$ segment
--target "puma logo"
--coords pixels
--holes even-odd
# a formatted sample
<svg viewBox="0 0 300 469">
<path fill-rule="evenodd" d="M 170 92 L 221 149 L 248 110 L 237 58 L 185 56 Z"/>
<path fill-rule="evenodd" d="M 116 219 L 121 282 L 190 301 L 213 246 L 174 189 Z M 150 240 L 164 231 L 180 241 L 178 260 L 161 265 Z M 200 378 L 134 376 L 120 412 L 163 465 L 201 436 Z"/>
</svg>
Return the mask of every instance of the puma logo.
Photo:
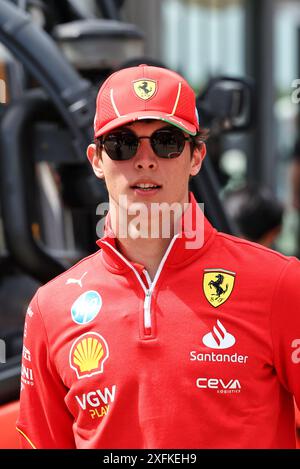
<svg viewBox="0 0 300 469">
<path fill-rule="evenodd" d="M 71 284 L 78 284 L 82 289 L 82 281 L 85 276 L 86 276 L 87 272 L 86 272 L 78 279 L 71 278 L 67 279 L 66 284 L 66 285 Z"/>
</svg>

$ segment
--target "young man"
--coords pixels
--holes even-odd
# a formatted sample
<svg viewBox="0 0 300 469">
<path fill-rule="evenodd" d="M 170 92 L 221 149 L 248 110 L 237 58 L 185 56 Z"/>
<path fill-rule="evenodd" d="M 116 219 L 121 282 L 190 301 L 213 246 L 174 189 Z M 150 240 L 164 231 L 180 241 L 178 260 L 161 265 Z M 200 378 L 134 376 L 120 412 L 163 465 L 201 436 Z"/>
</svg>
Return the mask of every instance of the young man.
<svg viewBox="0 0 300 469">
<path fill-rule="evenodd" d="M 97 177 L 105 180 L 109 195 L 110 211 L 106 218 L 104 237 L 98 242 L 100 250 L 38 290 L 28 310 L 25 327 L 22 372 L 21 408 L 18 425 L 23 447 L 58 448 L 295 448 L 295 427 L 293 397 L 300 403 L 300 296 L 298 290 L 300 271 L 299 262 L 257 245 L 216 231 L 204 217 L 188 188 L 189 178 L 197 174 L 205 155 L 205 145 L 201 141 L 193 91 L 182 77 L 167 69 L 143 65 L 119 71 L 108 78 L 99 91 L 94 125 L 96 142 L 88 147 L 87 154 Z"/>
</svg>

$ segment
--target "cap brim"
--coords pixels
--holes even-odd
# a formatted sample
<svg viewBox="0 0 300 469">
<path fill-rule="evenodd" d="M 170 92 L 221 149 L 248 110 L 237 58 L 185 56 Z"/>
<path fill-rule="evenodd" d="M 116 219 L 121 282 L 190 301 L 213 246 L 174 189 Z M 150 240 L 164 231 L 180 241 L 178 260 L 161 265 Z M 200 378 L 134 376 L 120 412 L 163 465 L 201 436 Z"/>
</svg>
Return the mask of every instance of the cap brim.
<svg viewBox="0 0 300 469">
<path fill-rule="evenodd" d="M 104 126 L 95 133 L 95 138 L 97 138 L 119 127 L 135 121 L 150 119 L 154 119 L 163 121 L 173 125 L 179 128 L 185 132 L 191 135 L 196 135 L 198 130 L 196 126 L 185 120 L 179 118 L 175 116 L 171 116 L 162 112 L 154 111 L 156 112 L 151 113 L 151 111 L 139 111 L 138 113 L 136 112 L 128 114 L 118 117 Z"/>
</svg>

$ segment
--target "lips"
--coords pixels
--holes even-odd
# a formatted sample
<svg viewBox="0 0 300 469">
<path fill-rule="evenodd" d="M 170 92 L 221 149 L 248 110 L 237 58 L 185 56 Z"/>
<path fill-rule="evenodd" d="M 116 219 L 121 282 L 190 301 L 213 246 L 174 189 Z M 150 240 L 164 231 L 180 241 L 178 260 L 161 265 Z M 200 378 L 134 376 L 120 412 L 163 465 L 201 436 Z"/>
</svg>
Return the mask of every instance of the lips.
<svg viewBox="0 0 300 469">
<path fill-rule="evenodd" d="M 162 186 L 154 182 L 150 182 L 149 181 L 145 182 L 137 182 L 129 187 L 145 191 L 149 191 L 161 188 Z"/>
</svg>

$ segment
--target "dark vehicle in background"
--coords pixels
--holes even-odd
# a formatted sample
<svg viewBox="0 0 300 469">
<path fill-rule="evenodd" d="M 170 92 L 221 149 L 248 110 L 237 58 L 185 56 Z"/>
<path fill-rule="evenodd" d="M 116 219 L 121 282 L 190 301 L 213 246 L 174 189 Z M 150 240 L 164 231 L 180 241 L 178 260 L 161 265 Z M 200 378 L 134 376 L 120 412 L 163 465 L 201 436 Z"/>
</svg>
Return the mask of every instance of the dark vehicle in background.
<svg viewBox="0 0 300 469">
<path fill-rule="evenodd" d="M 22 9 L 16 1 L 0 0 L 0 306 L 0 338 L 5 346 L 5 356 L 0 359 L 0 448 L 17 448 L 17 433 L 14 428 L 18 405 L 24 319 L 28 303 L 38 287 L 71 266 L 78 260 L 96 250 L 96 205 L 108 199 L 104 185 L 95 178 L 86 160 L 85 151 L 93 137 L 92 130 L 95 97 L 100 83 L 114 70 L 130 63 L 149 63 L 149 58 L 144 57 L 144 34 L 135 25 L 121 22 L 119 11 L 123 1 L 94 1 L 93 8 L 83 7 L 84 2 L 71 0 L 49 1 L 35 0 L 22 2 Z M 224 132 L 250 129 L 255 118 L 252 80 L 226 77 L 217 77 L 210 81 L 198 97 L 197 104 L 202 126 L 210 129 L 212 139 Z M 208 156 L 200 174 L 191 181 L 191 188 L 197 200 L 205 203 L 206 214 L 215 227 L 225 232 L 236 233 L 234 223 L 227 216 L 218 197 L 218 183 Z"/>
</svg>

